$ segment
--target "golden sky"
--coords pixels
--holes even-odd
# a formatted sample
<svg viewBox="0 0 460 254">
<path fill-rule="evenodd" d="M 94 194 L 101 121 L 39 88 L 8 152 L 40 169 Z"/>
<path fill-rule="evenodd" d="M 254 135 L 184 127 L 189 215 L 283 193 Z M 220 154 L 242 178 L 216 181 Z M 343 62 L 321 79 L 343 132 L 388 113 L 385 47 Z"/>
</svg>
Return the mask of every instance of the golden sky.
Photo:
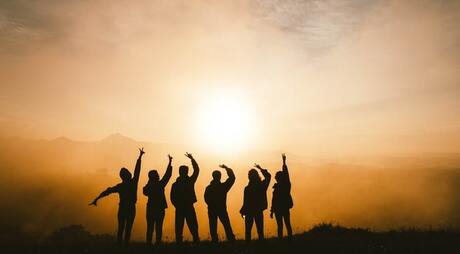
<svg viewBox="0 0 460 254">
<path fill-rule="evenodd" d="M 1 1 L 0 6 L 0 118 L 2 136 L 49 138 L 65 136 L 80 140 L 98 140 L 112 133 L 121 133 L 140 140 L 178 144 L 228 145 L 228 136 L 237 136 L 234 141 L 238 146 L 265 147 L 298 151 L 305 154 L 455 152 L 460 149 L 460 66 L 460 5 L 458 1 L 295 1 L 169 1 Z"/>
</svg>

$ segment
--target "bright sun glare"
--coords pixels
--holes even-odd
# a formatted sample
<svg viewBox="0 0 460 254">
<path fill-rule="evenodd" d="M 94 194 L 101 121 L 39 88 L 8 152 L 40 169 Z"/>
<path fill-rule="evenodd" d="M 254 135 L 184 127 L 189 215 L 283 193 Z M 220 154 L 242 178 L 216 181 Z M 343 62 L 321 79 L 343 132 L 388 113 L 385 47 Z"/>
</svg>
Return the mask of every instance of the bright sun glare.
<svg viewBox="0 0 460 254">
<path fill-rule="evenodd" d="M 198 111 L 197 124 L 199 142 L 204 143 L 212 149 L 225 150 L 232 150 L 239 149 L 251 142 L 253 137 L 254 123 L 254 118 L 251 113 L 249 102 L 242 94 L 235 91 L 221 91 L 208 95 L 203 101 Z"/>
</svg>

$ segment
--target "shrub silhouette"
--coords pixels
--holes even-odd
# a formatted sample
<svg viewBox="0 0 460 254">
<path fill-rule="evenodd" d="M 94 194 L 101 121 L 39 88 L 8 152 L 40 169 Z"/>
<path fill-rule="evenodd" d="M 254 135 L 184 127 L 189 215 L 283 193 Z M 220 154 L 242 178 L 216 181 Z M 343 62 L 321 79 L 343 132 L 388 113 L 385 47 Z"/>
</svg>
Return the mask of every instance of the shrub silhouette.
<svg viewBox="0 0 460 254">
<path fill-rule="evenodd" d="M 339 225 L 335 225 L 331 223 L 321 223 L 317 225 L 316 225 L 311 229 L 307 233 L 315 234 L 336 235 L 349 233 L 350 234 L 366 234 L 371 232 L 367 229 L 359 228 L 347 228 Z"/>
<path fill-rule="evenodd" d="M 47 242 L 54 244 L 86 244 L 94 241 L 94 236 L 81 225 L 68 225 L 70 226 L 62 227 L 55 231 L 48 237 Z"/>
</svg>

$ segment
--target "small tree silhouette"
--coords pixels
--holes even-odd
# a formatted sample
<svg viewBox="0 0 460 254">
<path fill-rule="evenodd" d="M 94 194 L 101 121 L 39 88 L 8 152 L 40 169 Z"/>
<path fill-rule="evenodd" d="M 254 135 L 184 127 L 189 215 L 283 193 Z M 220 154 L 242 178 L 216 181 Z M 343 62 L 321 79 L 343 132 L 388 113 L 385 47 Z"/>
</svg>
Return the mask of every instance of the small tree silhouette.
<svg viewBox="0 0 460 254">
<path fill-rule="evenodd" d="M 54 244 L 77 244 L 88 243 L 92 241 L 93 241 L 93 235 L 89 232 L 81 225 L 70 225 L 68 226 L 62 227 L 59 229 L 55 231 L 49 236 L 47 240 L 51 243 Z"/>
</svg>

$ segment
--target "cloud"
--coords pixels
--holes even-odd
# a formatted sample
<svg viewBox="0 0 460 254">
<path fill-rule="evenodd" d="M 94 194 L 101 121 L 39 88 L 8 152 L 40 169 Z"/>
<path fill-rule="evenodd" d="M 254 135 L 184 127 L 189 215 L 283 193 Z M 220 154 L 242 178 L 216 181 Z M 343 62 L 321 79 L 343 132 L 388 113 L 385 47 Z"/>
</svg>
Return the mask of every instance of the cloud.
<svg viewBox="0 0 460 254">
<path fill-rule="evenodd" d="M 36 41 L 52 38 L 59 42 L 61 38 L 67 43 L 77 46 L 95 46 L 99 43 L 104 43 L 108 46 L 113 46 L 142 38 L 149 39 L 145 34 L 168 31 L 169 34 L 184 31 L 195 33 L 221 31 L 234 28 L 235 24 L 248 24 L 250 33 L 264 33 L 264 26 L 268 26 L 298 37 L 310 50 L 315 51 L 329 48 L 337 44 L 337 40 L 349 33 L 377 6 L 381 5 L 381 1 L 366 1 L 362 0 L 352 1 L 301 1 L 297 0 L 283 1 L 242 1 L 224 1 L 217 3 L 196 2 L 192 4 L 175 1 L 142 1 L 130 2 L 118 1 L 93 1 L 89 2 L 73 1 L 58 2 L 54 1 L 3 1 L 0 5 L 0 38 L 4 39 L 4 44 L 17 49 L 27 48 L 26 42 Z M 83 45 L 88 41 L 89 45 Z"/>
<path fill-rule="evenodd" d="M 34 2 L 18 0 L 20 1 L 4 1 L 0 2 L 0 54 L 4 54 L 19 53 L 37 43 L 41 43 L 56 38 L 59 32 L 60 22 L 56 19 L 57 15 L 52 7 L 52 1 L 32 1 Z"/>
<path fill-rule="evenodd" d="M 194 107 L 217 87 L 232 84 L 253 98 L 253 110 L 259 118 L 260 132 L 280 140 L 266 145 L 287 146 L 296 143 L 305 148 L 309 141 L 297 138 L 315 136 L 318 129 L 340 134 L 345 123 L 359 131 L 373 129 L 409 130 L 420 133 L 420 126 L 428 126 L 435 131 L 437 125 L 447 126 L 446 121 L 430 121 L 446 114 L 456 115 L 459 74 L 460 4 L 456 1 L 247 1 L 191 2 L 165 1 L 2 1 L 0 5 L 1 49 L 0 69 L 2 96 L 0 116 L 12 115 L 24 122 L 8 126 L 33 126 L 37 135 L 52 137 L 63 135 L 93 139 L 118 131 L 149 140 L 163 139 L 167 142 L 189 142 L 189 131 L 185 128 L 193 119 Z M 456 126 L 459 117 L 452 117 L 450 126 Z M 334 112 L 344 112 L 337 119 Z M 142 118 L 142 126 L 134 124 Z M 454 132 L 457 127 L 452 127 L 448 133 Z M 288 129 L 283 123 L 291 123 Z"/>
<path fill-rule="evenodd" d="M 271 1 L 256 1 L 253 10 L 256 16 L 276 27 L 287 34 L 297 37 L 311 53 L 321 52 L 337 45 L 342 37 L 345 37 L 354 31 L 367 17 L 375 12 L 375 9 L 382 6 L 385 1 L 369 1 L 365 0 L 349 1 L 320 1 L 314 0 L 310 1 L 294 0 L 283 1 L 277 0 Z"/>
</svg>

